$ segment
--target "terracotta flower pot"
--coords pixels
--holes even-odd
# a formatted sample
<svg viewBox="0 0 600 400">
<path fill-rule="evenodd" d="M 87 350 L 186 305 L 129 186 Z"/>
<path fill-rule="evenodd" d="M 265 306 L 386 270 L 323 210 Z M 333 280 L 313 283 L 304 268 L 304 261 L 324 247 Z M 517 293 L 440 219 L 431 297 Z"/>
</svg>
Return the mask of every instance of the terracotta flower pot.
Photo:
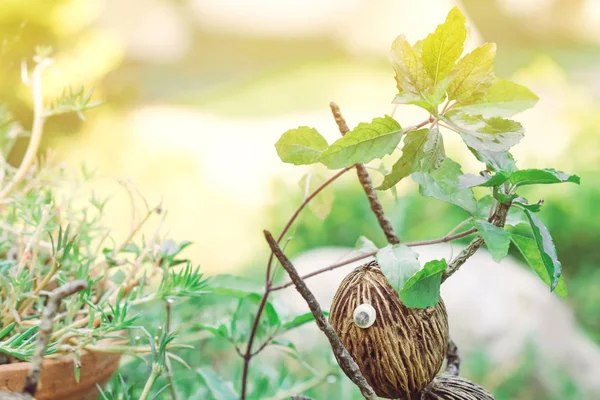
<svg viewBox="0 0 600 400">
<path fill-rule="evenodd" d="M 121 356 L 120 354 L 93 352 L 83 350 L 81 356 L 80 381 L 76 381 L 74 371 L 74 355 L 70 354 L 56 359 L 47 359 L 43 361 L 40 379 L 35 397 L 38 400 L 96 400 L 98 393 L 96 384 L 102 386 L 106 384 L 118 368 Z M 8 391 L 21 392 L 30 366 L 30 362 L 0 365 L 0 391 Z"/>
</svg>

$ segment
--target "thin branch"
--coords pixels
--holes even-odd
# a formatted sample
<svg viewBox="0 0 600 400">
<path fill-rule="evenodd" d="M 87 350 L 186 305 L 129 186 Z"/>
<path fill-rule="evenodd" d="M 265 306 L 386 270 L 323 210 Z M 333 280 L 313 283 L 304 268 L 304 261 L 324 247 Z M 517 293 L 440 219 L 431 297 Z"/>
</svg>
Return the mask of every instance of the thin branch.
<svg viewBox="0 0 600 400">
<path fill-rule="evenodd" d="M 242 374 L 241 395 L 242 400 L 246 399 L 247 387 L 247 382 L 250 360 L 260 351 L 252 352 L 252 346 L 253 346 L 261 316 L 266 305 L 268 297 L 272 290 L 272 281 L 273 277 L 271 273 L 272 269 L 274 255 L 271 251 L 267 265 L 265 290 L 255 316 L 254 319 L 245 353 L 243 355 L 244 362 Z M 279 244 L 301 212 L 313 198 L 317 196 L 321 191 L 353 167 L 347 167 L 334 175 L 314 190 L 310 195 L 306 196 L 287 223 L 278 238 L 277 243 Z"/>
<path fill-rule="evenodd" d="M 449 336 L 448 340 L 447 355 L 446 354 L 447 363 L 445 373 L 454 376 L 458 376 L 460 367 L 460 358 L 458 352 L 458 348 L 453 340 Z"/>
<path fill-rule="evenodd" d="M 441 238 L 428 240 L 409 242 L 403 243 L 408 247 L 415 247 L 428 245 L 448 242 L 462 238 L 477 232 L 476 228 L 472 228 L 468 230 L 454 235 L 447 235 Z M 359 255 L 355 257 L 336 263 L 330 265 L 302 276 L 303 280 L 313 277 L 322 273 L 330 271 L 364 259 L 375 255 L 378 250 Z M 283 284 L 271 287 L 271 292 L 287 288 L 293 284 L 293 282 L 288 282 Z"/>
<path fill-rule="evenodd" d="M 48 298 L 42 314 L 39 326 L 39 336 L 37 341 L 35 350 L 31 359 L 31 365 L 24 385 L 23 392 L 34 396 L 37 389 L 37 385 L 41 370 L 42 363 L 49 337 L 52 331 L 54 318 L 60 306 L 62 299 L 86 288 L 88 283 L 83 280 L 77 280 L 66 284 L 52 291 Z"/>
<path fill-rule="evenodd" d="M 166 361 L 167 367 L 166 375 L 169 387 L 169 389 L 172 400 L 177 400 L 177 397 L 173 383 L 172 372 L 171 364 L 168 357 L 164 360 Z M 165 328 L 167 333 L 171 332 L 171 299 L 167 299 L 165 302 L 166 324 Z"/>
<path fill-rule="evenodd" d="M 354 167 L 352 166 L 343 169 L 334 175 L 314 190 L 310 195 L 306 197 L 288 221 L 284 228 L 277 239 L 277 243 L 279 244 L 294 222 L 300 213 L 313 198 L 317 195 L 325 188 L 330 184 L 341 176 L 348 171 Z M 270 284 L 271 280 L 270 272 L 272 267 L 273 257 L 273 253 L 271 253 L 268 261 L 267 268 L 267 283 Z"/>
<path fill-rule="evenodd" d="M 303 297 L 307 303 L 315 319 L 317 325 L 324 333 L 328 339 L 340 366 L 346 374 L 359 388 L 362 394 L 366 399 L 373 400 L 377 400 L 378 398 L 362 374 L 358 366 L 341 342 L 335 331 L 324 316 L 320 306 L 316 299 L 297 272 L 294 266 L 284 254 L 272 236 L 268 231 L 264 231 L 265 237 L 273 253 L 278 259 L 283 267 L 289 275 L 298 291 Z"/>
<path fill-rule="evenodd" d="M 53 60 L 46 57 L 38 63 L 33 70 L 31 82 L 31 87 L 33 102 L 33 122 L 31 132 L 31 138 L 22 161 L 11 181 L 4 187 L 0 193 L 0 200 L 4 199 L 10 195 L 18 184 L 25 176 L 35 159 L 41 140 L 43 133 L 43 129 L 45 121 L 45 113 L 43 101 L 42 80 L 42 73 L 48 66 L 52 64 Z"/>
<path fill-rule="evenodd" d="M 377 219 L 387 239 L 390 244 L 399 244 L 400 240 L 396 234 L 389 219 L 386 217 L 382 206 L 373 187 L 369 174 L 364 165 L 360 164 L 355 164 L 359 180 L 368 198 L 371 208 Z M 336 103 L 331 102 L 330 107 L 340 132 L 344 136 L 349 130 L 349 129 L 339 107 Z"/>
<path fill-rule="evenodd" d="M 452 260 L 448 267 L 444 272 L 442 276 L 442 283 L 456 272 L 478 249 L 482 247 L 485 242 L 482 236 L 479 235 L 471 241 L 471 243 L 462 251 L 459 254 L 454 260 Z M 509 209 L 510 209 L 511 205 L 510 203 L 500 203 L 491 218 L 491 222 L 498 227 L 504 227 Z"/>
</svg>

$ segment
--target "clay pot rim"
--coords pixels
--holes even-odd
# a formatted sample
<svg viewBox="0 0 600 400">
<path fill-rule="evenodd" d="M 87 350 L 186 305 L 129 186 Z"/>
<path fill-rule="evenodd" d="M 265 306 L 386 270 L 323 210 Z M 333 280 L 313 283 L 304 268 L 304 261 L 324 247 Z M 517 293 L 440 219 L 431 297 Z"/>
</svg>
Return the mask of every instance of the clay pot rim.
<svg viewBox="0 0 600 400">
<path fill-rule="evenodd" d="M 56 353 L 44 357 L 42 361 L 42 366 L 47 366 L 52 367 L 58 364 L 69 364 L 75 362 L 75 352 L 62 353 Z M 16 372 L 25 369 L 29 370 L 32 361 L 20 361 L 22 362 L 17 362 L 5 364 L 0 364 L 0 372 Z M 82 357 L 87 353 L 114 355 L 118 355 L 120 356 L 124 354 L 123 352 L 107 352 L 100 350 L 91 350 L 84 347 L 80 352 Z M 113 344 L 124 340 L 124 339 L 113 337 L 103 338 L 97 341 L 101 349 L 103 344 Z M 114 333 L 116 334 L 124 333 L 126 331 L 119 331 Z"/>
</svg>

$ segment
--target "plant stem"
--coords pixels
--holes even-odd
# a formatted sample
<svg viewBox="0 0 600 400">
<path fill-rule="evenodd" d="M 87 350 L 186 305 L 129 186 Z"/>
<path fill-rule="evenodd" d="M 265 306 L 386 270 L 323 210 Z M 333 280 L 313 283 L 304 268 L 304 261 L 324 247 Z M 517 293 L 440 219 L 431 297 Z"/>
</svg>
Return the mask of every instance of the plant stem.
<svg viewBox="0 0 600 400">
<path fill-rule="evenodd" d="M 307 303 L 315 319 L 317 325 L 324 333 L 328 339 L 332 349 L 341 367 L 349 378 L 358 386 L 362 394 L 366 399 L 373 400 L 379 399 L 362 374 L 358 366 L 341 342 L 335 331 L 323 314 L 319 304 L 314 296 L 297 272 L 294 266 L 284 254 L 272 236 L 268 231 L 264 231 L 265 237 L 272 251 L 288 274 L 299 292 Z"/>
<path fill-rule="evenodd" d="M 139 398 L 139 400 L 146 400 L 150 392 L 151 388 L 156 380 L 161 374 L 161 368 L 158 364 L 154 363 L 152 366 L 152 371 L 145 385 L 142 393 Z"/>
<path fill-rule="evenodd" d="M 274 254 L 271 252 L 267 265 L 265 290 L 258 307 L 252 326 L 246 350 L 243 356 L 244 362 L 242 374 L 241 397 L 242 400 L 246 399 L 247 385 L 247 380 L 250 361 L 259 351 L 252 353 L 252 348 L 262 313 L 267 302 L 268 297 L 271 292 L 273 277 L 271 273 Z M 321 192 L 325 188 L 353 167 L 347 167 L 334 175 L 313 191 L 310 195 L 306 196 L 300 205 L 288 221 L 278 238 L 277 243 L 281 241 L 301 212 L 313 198 Z"/>
<path fill-rule="evenodd" d="M 428 240 L 409 242 L 403 244 L 409 247 L 415 247 L 440 243 L 444 243 L 462 238 L 472 234 L 476 232 L 476 228 L 473 228 L 466 231 L 453 235 L 447 235 L 441 238 Z M 352 258 L 336 263 L 302 276 L 304 280 L 315 276 L 344 266 L 349 264 L 375 255 L 378 251 L 373 251 L 368 253 L 362 254 Z M 271 292 L 287 288 L 293 284 L 293 282 L 288 282 L 283 284 L 271 287 Z"/>
<path fill-rule="evenodd" d="M 34 396 L 37 389 L 38 379 L 41 371 L 41 367 L 48 340 L 53 327 L 53 321 L 62 300 L 64 298 L 82 290 L 87 287 L 87 282 L 81 280 L 68 283 L 52 291 L 48 298 L 46 305 L 43 311 L 39 326 L 39 336 L 37 341 L 35 350 L 31 359 L 31 365 L 24 385 L 23 392 Z"/>
<path fill-rule="evenodd" d="M 389 219 L 386 217 L 382 206 L 373 187 L 369 174 L 364 165 L 359 163 L 355 165 L 359 180 L 366 194 L 372 210 L 376 217 L 387 239 L 390 244 L 399 244 L 400 240 L 396 234 Z M 330 108 L 340 131 L 343 137 L 349 130 L 349 129 L 339 107 L 336 103 L 332 102 L 330 104 Z"/>
<path fill-rule="evenodd" d="M 35 67 L 32 73 L 31 87 L 33 102 L 33 122 L 31 132 L 31 138 L 22 161 L 11 181 L 4 187 L 0 193 L 0 202 L 10 195 L 14 190 L 19 182 L 24 178 L 35 159 L 41 140 L 43 133 L 43 129 L 45 121 L 45 113 L 43 100 L 42 81 L 42 74 L 45 68 L 52 64 L 53 60 L 48 58 L 44 58 Z"/>
<path fill-rule="evenodd" d="M 460 367 L 460 358 L 458 352 L 458 348 L 453 340 L 449 336 L 448 340 L 447 355 L 446 353 L 447 364 L 445 369 L 445 373 L 454 376 L 458 376 Z"/>
<path fill-rule="evenodd" d="M 310 195 L 306 197 L 288 221 L 277 239 L 277 243 L 279 244 L 294 222 L 300 213 L 313 198 L 317 195 L 330 184 L 341 176 L 348 171 L 353 168 L 353 166 L 342 169 L 314 190 Z M 273 278 L 270 275 L 273 259 L 273 253 L 271 253 L 268 261 L 267 268 L 267 282 L 269 285 Z"/>
<path fill-rule="evenodd" d="M 169 385 L 169 389 L 172 400 L 177 400 L 177 396 L 174 388 L 172 374 L 171 366 L 168 357 L 164 357 L 167 365 L 166 377 Z M 169 299 L 165 300 L 166 325 L 165 327 L 167 332 L 171 332 L 171 303 Z"/>
</svg>

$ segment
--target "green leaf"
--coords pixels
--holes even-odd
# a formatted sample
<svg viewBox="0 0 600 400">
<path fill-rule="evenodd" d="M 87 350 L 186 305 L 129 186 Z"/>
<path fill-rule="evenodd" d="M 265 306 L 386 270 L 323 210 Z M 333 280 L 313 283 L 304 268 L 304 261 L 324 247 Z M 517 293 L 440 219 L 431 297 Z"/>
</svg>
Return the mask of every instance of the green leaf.
<svg viewBox="0 0 600 400">
<path fill-rule="evenodd" d="M 496 45 L 493 43 L 487 43 L 482 46 L 477 48 L 462 58 L 457 64 L 452 75 L 454 76 L 448 87 L 448 98 L 451 100 L 456 100 L 458 104 L 464 103 L 470 104 L 480 99 L 486 94 L 487 90 L 491 85 L 494 78 L 493 71 L 493 67 L 496 51 Z"/>
<path fill-rule="evenodd" d="M 231 325 L 231 334 L 236 343 L 243 343 L 248 340 L 259 305 L 262 299 L 262 295 L 256 294 L 252 294 L 239 300 L 237 308 L 232 318 Z M 257 342 L 261 339 L 273 334 L 281 327 L 281 321 L 272 303 L 267 302 L 264 307 L 264 311 L 260 319 L 256 332 Z"/>
<path fill-rule="evenodd" d="M 335 192 L 332 186 L 330 185 L 320 191 L 308 204 L 308 208 L 322 221 L 329 215 L 335 198 Z M 308 174 L 304 175 L 299 182 L 299 185 L 303 193 L 305 193 L 305 197 L 309 194 L 313 192 L 329 178 L 320 169 L 326 170 L 323 166 L 315 165 Z"/>
<path fill-rule="evenodd" d="M 423 43 L 422 52 L 423 63 L 428 74 L 434 81 L 434 86 L 438 86 L 450 72 L 454 67 L 455 63 L 462 54 L 467 33 L 466 26 L 466 18 L 456 6 L 449 13 L 444 23 L 437 26 L 435 32 L 427 36 Z"/>
<path fill-rule="evenodd" d="M 327 149 L 328 145 L 326 140 L 320 135 L 316 129 L 305 126 L 302 126 L 295 129 L 291 129 L 285 132 L 280 138 L 275 145 L 278 154 L 281 160 L 286 163 L 290 163 L 296 165 L 311 164 L 317 162 L 323 151 Z"/>
<path fill-rule="evenodd" d="M 499 78 L 495 78 L 485 95 L 480 99 L 471 104 L 458 105 L 456 108 L 470 114 L 477 114 L 486 117 L 509 117 L 532 107 L 536 104 L 539 99 L 536 95 L 527 88 L 516 83 Z"/>
<path fill-rule="evenodd" d="M 543 263 L 549 276 L 551 277 L 551 290 L 555 289 L 561 274 L 562 266 L 558 259 L 554 243 L 548 230 L 539 218 L 529 210 L 525 209 L 523 210 L 530 223 L 531 229 Z"/>
<path fill-rule="evenodd" d="M 520 141 L 524 134 L 524 130 L 520 123 L 511 120 L 495 117 L 487 119 L 479 115 L 469 115 L 457 110 L 452 110 L 444 115 L 452 128 L 457 130 L 468 147 L 480 151 L 505 152 Z"/>
<path fill-rule="evenodd" d="M 428 173 L 422 172 L 416 172 L 412 174 L 412 179 L 420 185 L 420 194 L 435 198 L 442 201 L 457 205 L 472 214 L 476 212 L 477 204 L 473 191 L 469 188 L 460 189 L 459 184 L 459 176 L 463 175 L 459 164 L 448 158 L 447 157 L 438 169 Z"/>
<path fill-rule="evenodd" d="M 426 263 L 421 270 L 417 272 L 408 280 L 399 294 L 401 300 L 406 307 L 425 308 L 434 306 L 439 302 L 440 296 L 440 288 L 442 275 L 447 267 L 447 263 L 445 259 L 440 260 L 433 260 Z"/>
<path fill-rule="evenodd" d="M 386 115 L 385 117 L 373 119 L 371 123 L 361 123 L 355 128 L 336 141 L 320 156 L 319 161 L 329 168 L 334 169 L 342 168 L 351 166 L 357 163 L 367 163 L 373 160 L 392 153 L 396 148 L 402 137 L 402 130 L 400 125 L 391 117 Z"/>
<path fill-rule="evenodd" d="M 507 255 L 510 245 L 510 233 L 503 228 L 498 227 L 484 220 L 477 220 L 473 223 L 483 238 L 487 247 L 491 254 L 494 261 L 499 262 Z"/>
<path fill-rule="evenodd" d="M 549 169 L 531 169 L 519 170 L 512 173 L 510 177 L 510 182 L 518 186 L 537 184 L 551 184 L 569 182 L 579 184 L 581 179 L 576 175 L 571 175 L 557 170 L 548 168 Z"/>
<path fill-rule="evenodd" d="M 286 322 L 282 325 L 283 330 L 287 331 L 298 327 L 310 322 L 314 321 L 314 317 L 312 313 L 308 312 L 309 313 L 302 314 L 295 317 L 291 320 Z M 327 312 L 323 312 L 324 315 L 327 316 L 330 314 Z"/>
<path fill-rule="evenodd" d="M 466 174 L 459 177 L 459 188 L 478 187 L 490 187 L 497 186 L 505 182 L 509 177 L 506 173 L 500 172 L 488 177 L 471 174 Z"/>
<path fill-rule="evenodd" d="M 427 172 L 440 167 L 445 158 L 442 135 L 437 128 L 429 130 L 423 129 L 409 132 L 405 138 L 401 156 L 393 166 L 391 172 L 385 176 L 383 182 L 377 189 L 384 190 L 394 186 L 404 178 L 413 172 L 418 171 L 423 171 Z"/>
<path fill-rule="evenodd" d="M 402 244 L 396 245 L 389 245 L 379 250 L 375 257 L 382 272 L 392 287 L 398 292 L 402 290 L 405 284 L 416 272 L 420 270 L 420 264 L 418 260 L 418 254 L 413 251 L 408 247 Z"/>
<path fill-rule="evenodd" d="M 413 104 L 426 109 L 432 113 L 436 111 L 438 102 L 434 101 L 430 98 L 434 85 L 433 81 L 426 71 L 421 58 L 407 40 L 404 35 L 399 35 L 392 44 L 390 54 L 390 58 L 395 74 L 396 85 L 399 92 L 393 102 L 397 104 Z"/>
<path fill-rule="evenodd" d="M 511 240 L 519 250 L 529 265 L 543 281 L 545 283 L 549 286 L 551 286 L 551 279 L 545 264 L 541 257 L 540 252 L 534 240 L 511 232 Z M 567 289 L 562 275 L 558 280 L 558 282 L 554 290 L 556 294 L 564 298 L 567 294 Z"/>
<path fill-rule="evenodd" d="M 223 381 L 220 377 L 211 370 L 203 368 L 198 368 L 196 371 L 200 376 L 210 391 L 215 400 L 239 400 L 239 394 L 235 390 L 231 382 L 227 382 Z"/>
<path fill-rule="evenodd" d="M 212 333 L 215 337 L 231 338 L 232 335 L 230 333 L 226 325 L 225 324 L 221 324 L 217 326 L 210 325 L 196 324 L 195 323 L 194 328 L 198 330 L 203 330 Z"/>
<path fill-rule="evenodd" d="M 358 252 L 360 254 L 364 254 L 373 252 L 378 250 L 378 247 L 369 239 L 364 236 L 360 236 L 357 241 L 355 248 Z"/>
</svg>

